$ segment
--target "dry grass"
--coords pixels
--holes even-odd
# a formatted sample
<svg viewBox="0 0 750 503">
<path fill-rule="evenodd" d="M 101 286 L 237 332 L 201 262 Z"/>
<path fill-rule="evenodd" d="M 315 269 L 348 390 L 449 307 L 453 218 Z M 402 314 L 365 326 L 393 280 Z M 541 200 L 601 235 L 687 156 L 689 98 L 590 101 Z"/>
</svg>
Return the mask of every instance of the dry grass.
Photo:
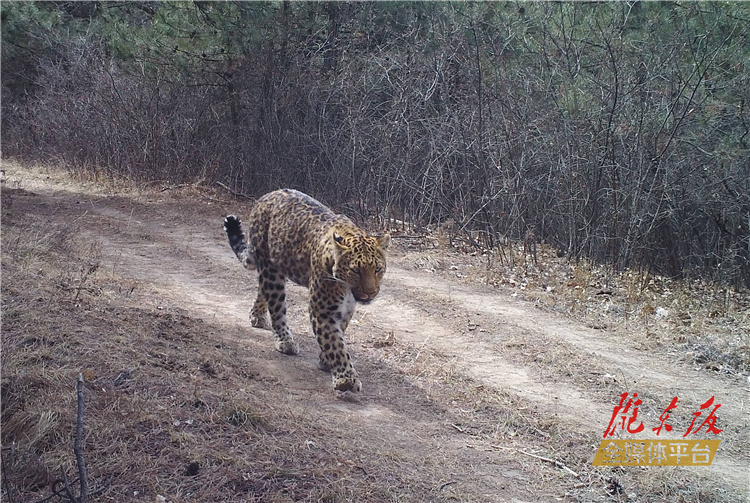
<svg viewBox="0 0 750 503">
<path fill-rule="evenodd" d="M 369 404 L 343 406 L 315 387 L 303 388 L 311 370 L 295 377 L 297 389 L 286 388 L 280 377 L 295 370 L 295 360 L 285 360 L 271 372 L 274 356 L 256 349 L 244 328 L 233 329 L 211 322 L 156 294 L 147 280 L 131 277 L 107 261 L 108 250 L 85 236 L 89 218 L 72 219 L 54 204 L 21 188 L 3 193 L 2 271 L 3 287 L 2 387 L 3 501 L 37 501 L 50 495 L 50 483 L 59 477 L 61 467 L 74 476 L 75 376 L 82 371 L 86 380 L 85 456 L 96 501 L 152 502 L 157 494 L 172 502 L 459 502 L 521 500 L 594 502 L 599 501 L 741 501 L 713 480 L 671 469 L 601 470 L 590 465 L 598 436 L 531 407 L 515 393 L 489 386 L 463 375 L 456 357 L 427 340 L 420 346 L 407 345 L 393 327 L 373 327 L 369 336 L 359 331 L 358 367 L 373 389 Z M 591 322 L 600 312 L 597 270 L 555 261 L 555 282 L 542 247 L 538 267 L 520 262 L 503 276 L 504 285 L 555 310 L 557 305 Z M 565 344 L 531 339 L 518 332 L 506 345 L 498 343 L 497 354 L 530 369 L 542 380 L 553 374 L 587 389 L 611 392 L 619 384 L 590 377 L 606 371 L 593 367 L 590 375 L 577 371 L 583 364 Z M 437 252 L 423 255 L 423 267 L 467 281 L 500 281 L 499 269 L 486 270 L 486 257 L 460 255 L 465 261 L 477 261 L 476 278 Z M 639 292 L 629 293 L 624 282 L 611 297 L 636 310 L 647 304 L 662 308 Z M 146 214 L 169 207 L 152 202 L 162 191 L 134 190 L 129 208 L 142 204 Z M 134 242 L 157 243 L 158 236 L 125 221 L 121 233 Z M 186 186 L 173 194 L 178 217 L 197 188 Z M 745 326 L 731 294 L 725 310 L 711 320 L 737 317 L 737 327 Z M 581 475 L 579 479 L 519 450 L 558 460 Z M 476 332 L 459 318 L 441 320 L 455 331 Z M 629 324 L 656 322 L 653 314 L 629 315 Z M 314 342 L 300 339 L 307 352 L 314 355 Z M 205 261 L 198 250 L 185 261 Z M 695 309 L 709 309 L 708 295 Z M 35 191 L 33 178 L 24 188 Z M 198 215 L 191 211 L 185 226 Z"/>
<path fill-rule="evenodd" d="M 468 501 L 449 487 L 439 490 L 444 481 L 437 473 L 424 472 L 422 455 L 383 445 L 299 404 L 299 399 L 266 371 L 265 355 L 255 355 L 240 344 L 239 334 L 226 334 L 226 327 L 214 326 L 155 296 L 149 285 L 130 277 L 121 277 L 118 269 L 106 263 L 101 246 L 83 235 L 88 219 L 69 220 L 56 205 L 36 196 L 34 179 L 3 194 L 2 270 L 3 288 L 2 387 L 3 501 L 36 501 L 50 496 L 50 484 L 60 477 L 61 468 L 74 480 L 75 381 L 79 371 L 85 376 L 86 408 L 84 454 L 88 465 L 90 486 L 96 501 L 153 501 L 155 495 L 164 495 L 168 501 L 319 502 Z M 373 425 L 370 435 L 388 439 L 390 427 Z M 127 226 L 137 241 L 155 239 Z M 139 191 L 134 197 L 145 199 L 154 196 Z"/>
<path fill-rule="evenodd" d="M 750 374 L 750 291 L 699 280 L 677 280 L 632 270 L 616 272 L 609 267 L 586 260 L 572 261 L 558 255 L 557 251 L 545 245 L 537 246 L 536 261 L 524 248 L 522 242 L 489 251 L 456 254 L 449 251 L 451 258 L 440 258 L 441 253 L 423 253 L 415 262 L 419 268 L 433 272 L 442 272 L 506 289 L 514 296 L 530 301 L 547 310 L 567 315 L 593 328 L 606 331 L 617 337 L 627 338 L 636 349 L 674 352 L 683 360 L 711 371 L 734 375 Z M 472 273 L 450 273 L 460 263 L 470 264 Z"/>
<path fill-rule="evenodd" d="M 229 358 L 238 348 L 213 345 L 198 336 L 213 329 L 172 309 L 148 309 L 133 293 L 135 286 L 118 284 L 121 279 L 92 265 L 101 262 L 97 247 L 84 244 L 74 223 L 62 229 L 41 218 L 30 221 L 28 213 L 16 212 L 13 197 L 4 196 L 3 243 L 2 435 L 6 472 L 4 494 L 11 501 L 32 501 L 44 497 L 48 482 L 58 477 L 60 467 L 73 474 L 72 438 L 75 420 L 75 377 L 80 370 L 86 377 L 86 452 L 93 491 L 100 491 L 98 501 L 138 501 L 148 494 L 167 494 L 171 501 L 219 501 L 240 498 L 244 501 L 337 499 L 347 485 L 336 456 L 308 448 L 306 440 L 332 427 L 314 425 L 316 432 L 306 431 L 284 407 L 269 408 L 268 390 L 245 362 Z M 198 473 L 189 475 L 189 467 L 197 461 Z"/>
<path fill-rule="evenodd" d="M 650 277 L 629 271 L 617 274 L 605 267 L 586 261 L 570 263 L 545 246 L 538 247 L 537 262 L 523 254 L 523 245 L 514 246 L 514 264 L 509 263 L 510 252 L 506 249 L 504 262 L 478 252 L 465 253 L 449 248 L 411 253 L 408 260 L 424 271 L 469 284 L 480 282 L 503 290 L 511 296 L 530 301 L 542 309 L 568 316 L 636 349 L 678 356 L 672 359 L 703 371 L 722 374 L 737 382 L 743 382 L 750 369 L 750 293 L 703 282 Z M 585 474 L 590 482 L 565 494 L 570 501 L 591 501 L 594 487 L 602 487 L 613 501 L 739 501 L 744 498 L 710 477 L 687 475 L 678 469 L 623 468 L 612 470 L 594 469 L 581 462 L 602 437 L 572 430 L 569 424 L 548 423 L 545 417 L 524 410 L 524 404 L 510 402 L 501 411 L 489 407 L 491 417 L 504 419 L 483 424 L 474 411 L 469 432 L 479 431 L 492 442 L 501 437 L 506 448 L 509 437 L 533 445 L 543 439 L 540 455 L 563 460 L 574 460 L 568 466 Z M 579 349 L 558 340 L 547 340 L 515 330 L 510 338 L 496 347 L 497 353 L 533 372 L 543 380 L 571 382 L 590 396 L 606 401 L 621 392 L 633 392 L 633 383 Z M 657 404 L 664 400 L 640 384 L 638 392 L 645 403 L 641 412 L 658 415 L 663 411 L 647 404 Z M 491 403 L 496 395 L 482 387 L 460 386 L 461 392 L 472 391 L 469 395 Z M 724 425 L 738 434 L 738 447 L 747 448 L 740 424 Z M 674 420 L 688 425 L 691 418 L 685 417 L 673 414 Z M 440 356 L 428 351 L 420 356 L 425 361 Z M 697 408 L 699 403 L 681 398 L 685 406 Z M 444 374 L 450 374 L 451 362 L 444 359 Z M 432 371 L 432 380 L 441 380 L 440 373 Z M 471 406 L 472 411 L 481 410 L 484 406 Z"/>
</svg>

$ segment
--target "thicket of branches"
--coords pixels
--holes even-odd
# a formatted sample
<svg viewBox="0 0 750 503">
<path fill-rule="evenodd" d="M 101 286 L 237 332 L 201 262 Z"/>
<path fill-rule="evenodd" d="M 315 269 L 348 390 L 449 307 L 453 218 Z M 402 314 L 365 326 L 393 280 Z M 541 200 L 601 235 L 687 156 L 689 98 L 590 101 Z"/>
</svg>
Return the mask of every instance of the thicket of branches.
<svg viewBox="0 0 750 503">
<path fill-rule="evenodd" d="M 39 160 L 59 159 L 72 167 L 139 179 L 220 181 L 241 192 L 257 194 L 283 186 L 295 187 L 360 216 L 395 216 L 423 224 L 453 221 L 455 230 L 483 230 L 489 242 L 522 238 L 528 231 L 569 254 L 670 275 L 698 274 L 740 285 L 750 286 L 750 79 L 749 6 L 741 3 L 261 3 L 199 2 L 102 2 L 2 3 L 2 155 Z"/>
</svg>

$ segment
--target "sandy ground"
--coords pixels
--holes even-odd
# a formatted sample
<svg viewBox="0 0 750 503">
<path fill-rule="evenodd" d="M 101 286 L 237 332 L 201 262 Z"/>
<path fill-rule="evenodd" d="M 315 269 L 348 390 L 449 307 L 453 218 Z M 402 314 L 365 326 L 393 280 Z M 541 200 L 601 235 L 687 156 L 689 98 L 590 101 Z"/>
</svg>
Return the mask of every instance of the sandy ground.
<svg viewBox="0 0 750 503">
<path fill-rule="evenodd" d="M 636 351 L 625 341 L 511 297 L 507 292 L 474 282 L 459 255 L 394 247 L 380 296 L 369 306 L 359 306 L 347 335 L 364 391 L 354 399 L 333 394 L 329 375 L 316 369 L 317 349 L 307 321 L 307 291 L 303 288 L 289 285 L 289 322 L 302 348 L 299 356 L 290 357 L 274 352 L 271 333 L 250 327 L 247 314 L 255 294 L 255 278 L 242 269 L 226 243 L 221 226 L 223 215 L 246 212 L 250 203 L 233 201 L 215 193 L 130 192 L 116 197 L 112 192 L 11 164 L 6 166 L 5 202 L 12 212 L 46 212 L 50 222 L 78 224 L 83 236 L 98 244 L 105 270 L 128 284 L 138 285 L 139 301 L 153 309 L 179 309 L 188 318 L 200 320 L 212 328 L 201 335 L 257 357 L 257 368 L 289 409 L 304 419 L 312 415 L 316 423 L 337 425 L 352 451 L 373 451 L 393 458 L 393 468 L 406 467 L 435 482 L 432 491 L 418 499 L 411 493 L 400 501 L 679 501 L 656 487 L 686 480 L 688 485 L 708 482 L 723 490 L 706 501 L 746 501 L 750 494 L 750 455 L 748 451 L 748 382 L 694 368 L 664 354 Z M 620 469 L 591 467 L 591 461 L 621 392 L 637 392 L 644 401 L 640 416 L 647 428 L 638 438 L 654 438 L 650 432 L 673 396 L 679 397 L 682 414 L 674 412 L 675 438 L 680 438 L 689 423 L 690 413 L 712 395 L 721 406 L 717 425 L 723 429 L 721 446 L 712 467 L 666 469 Z M 415 264 L 431 252 L 456 265 L 442 273 L 422 270 Z M 535 457 L 529 454 L 556 459 L 578 475 Z M 610 494 L 612 477 L 624 484 L 623 493 Z M 325 440 L 312 438 L 309 448 L 324 448 Z M 452 270 L 467 272 L 458 279 Z M 715 438 L 702 432 L 697 438 Z"/>
</svg>

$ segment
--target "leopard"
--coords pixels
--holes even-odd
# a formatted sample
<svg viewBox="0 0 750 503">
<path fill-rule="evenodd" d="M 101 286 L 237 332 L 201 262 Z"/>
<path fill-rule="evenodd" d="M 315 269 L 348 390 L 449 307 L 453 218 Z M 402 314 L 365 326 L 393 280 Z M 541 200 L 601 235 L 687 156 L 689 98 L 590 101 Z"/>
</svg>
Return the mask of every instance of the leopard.
<svg viewBox="0 0 750 503">
<path fill-rule="evenodd" d="M 341 392 L 361 392 L 362 384 L 352 362 L 345 339 L 345 332 L 352 318 L 357 304 L 370 304 L 378 294 L 386 269 L 386 252 L 392 239 L 389 234 L 370 235 L 344 215 L 336 213 L 313 197 L 293 189 L 281 189 L 263 195 L 255 202 L 246 221 L 248 233 L 246 238 L 241 219 L 234 215 L 225 216 L 223 227 L 231 249 L 244 267 L 258 272 L 258 293 L 250 314 L 251 326 L 273 331 L 276 350 L 289 356 L 299 353 L 299 346 L 287 323 L 287 299 L 285 284 L 287 279 L 309 289 L 309 318 L 320 349 L 318 366 L 322 370 L 331 372 L 334 389 Z"/>
</svg>

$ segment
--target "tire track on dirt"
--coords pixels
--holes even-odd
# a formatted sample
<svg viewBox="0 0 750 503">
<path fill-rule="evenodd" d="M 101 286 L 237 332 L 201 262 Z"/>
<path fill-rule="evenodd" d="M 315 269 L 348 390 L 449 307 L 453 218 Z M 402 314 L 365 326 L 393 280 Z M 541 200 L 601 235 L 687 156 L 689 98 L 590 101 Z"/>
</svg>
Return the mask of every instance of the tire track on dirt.
<svg viewBox="0 0 750 503">
<path fill-rule="evenodd" d="M 615 404 L 599 402 L 578 386 L 569 382 L 545 382 L 526 366 L 514 363 L 497 350 L 497 343 L 520 332 L 574 346 L 584 354 L 618 368 L 632 380 L 655 389 L 656 393 L 702 397 L 705 393 L 716 394 L 724 404 L 726 417 L 738 423 L 738 434 L 725 435 L 725 444 L 732 444 L 748 425 L 745 390 L 702 372 L 693 372 L 653 355 L 626 353 L 624 347 L 592 330 L 500 297 L 497 292 L 478 285 L 467 286 L 409 269 L 408 259 L 391 258 L 384 288 L 378 300 L 370 306 L 359 307 L 355 316 L 365 323 L 350 328 L 357 351 L 375 353 L 355 342 L 373 323 L 394 331 L 403 343 L 416 347 L 430 344 L 445 354 L 462 374 L 496 389 L 502 389 L 569 423 L 602 431 Z M 209 321 L 249 334 L 246 343 L 271 348 L 269 333 L 251 328 L 246 317 L 255 291 L 255 279 L 240 267 L 224 242 L 220 217 L 207 216 L 211 212 L 189 216 L 190 227 L 173 224 L 188 217 L 172 210 L 155 218 L 149 205 L 119 207 L 104 197 L 92 201 L 81 212 L 101 219 L 102 226 L 86 230 L 92 240 L 103 242 L 104 254 L 113 261 L 113 270 L 148 285 L 162 296 Z M 403 415 L 378 403 L 378 396 L 365 394 L 369 400 L 355 407 L 309 395 L 308 387 L 329 384 L 327 375 L 318 372 L 310 383 L 317 358 L 314 340 L 308 336 L 305 289 L 291 286 L 290 317 L 305 351 L 302 358 L 278 358 L 285 368 L 275 367 L 276 357 L 271 350 L 268 366 L 285 377 L 292 394 L 333 415 L 366 430 L 376 420 L 396 429 L 403 428 L 419 437 L 420 428 L 436 433 L 445 425 L 433 417 L 432 423 L 408 424 Z M 721 456 L 724 444 L 710 471 L 740 491 L 748 491 L 747 453 L 732 452 L 738 463 Z M 476 317 L 489 329 L 465 334 L 456 328 L 467 316 Z M 462 451 L 463 441 L 441 438 L 442 453 L 455 449 L 460 460 L 468 454 Z M 503 468 L 473 478 L 475 482 L 494 485 L 487 477 L 503 477 Z M 49 194 L 61 204 L 72 204 L 69 194 Z M 438 316 L 449 305 L 461 314 Z M 423 449 L 435 447 L 435 443 L 417 438 Z M 487 454 L 475 454 L 479 460 Z"/>
<path fill-rule="evenodd" d="M 474 335 L 466 336 L 451 329 L 448 322 L 441 323 L 430 315 L 400 302 L 399 298 L 404 292 L 394 292 L 392 287 L 381 293 L 382 301 L 362 309 L 362 317 L 369 317 L 379 325 L 392 328 L 400 342 L 416 347 L 427 345 L 437 348 L 451 359 L 453 364 L 459 372 L 482 383 L 498 389 L 509 390 L 537 408 L 549 414 L 561 417 L 572 422 L 580 422 L 579 414 L 569 412 L 584 410 L 593 414 L 595 420 L 605 420 L 604 409 L 582 395 L 578 390 L 566 385 L 556 385 L 554 389 L 532 378 L 527 370 L 508 361 L 496 353 L 491 344 Z M 405 270 L 389 266 L 392 282 L 401 278 Z"/>
<path fill-rule="evenodd" d="M 480 286 L 468 287 L 446 281 L 440 284 L 428 280 L 422 275 L 403 269 L 398 271 L 398 281 L 412 291 L 419 291 L 443 304 L 457 305 L 463 312 L 476 314 L 485 320 L 499 319 L 507 325 L 507 334 L 499 334 L 501 338 L 507 339 L 512 332 L 524 331 L 539 339 L 550 339 L 571 345 L 582 355 L 606 362 L 604 366 L 612 368 L 612 373 L 618 372 L 623 374 L 639 387 L 651 387 L 664 392 L 675 393 L 683 398 L 693 394 L 699 397 L 715 395 L 722 399 L 721 403 L 739 404 L 739 407 L 728 407 L 721 412 L 734 424 L 747 419 L 747 411 L 744 407 L 744 402 L 747 398 L 746 391 L 736 387 L 727 387 L 727 379 L 670 362 L 664 356 L 630 350 L 612 337 L 605 339 L 600 332 L 571 321 L 549 315 L 531 306 L 521 304 L 501 298 L 497 293 Z"/>
<path fill-rule="evenodd" d="M 286 387 L 291 398 L 307 405 L 308 414 L 347 424 L 348 429 L 366 432 L 365 438 L 380 438 L 377 449 L 405 464 L 425 462 L 419 453 L 430 452 L 435 469 L 449 471 L 456 479 L 456 491 L 462 486 L 483 487 L 485 501 L 529 502 L 515 498 L 506 499 L 501 496 L 506 490 L 507 479 L 529 481 L 520 471 L 508 468 L 509 460 L 499 461 L 505 454 L 492 451 L 479 451 L 467 446 L 464 438 L 451 432 L 441 414 L 436 416 L 389 406 L 390 397 L 381 395 L 379 383 L 363 375 L 366 387 L 363 398 L 352 404 L 335 399 L 330 391 L 330 374 L 317 371 L 317 344 L 309 330 L 307 315 L 307 289 L 287 282 L 289 295 L 288 318 L 303 351 L 293 358 L 273 352 L 272 333 L 249 326 L 248 312 L 255 294 L 255 277 L 242 268 L 226 245 L 220 226 L 215 233 L 208 225 L 193 229 L 184 237 L 178 229 L 164 228 L 163 224 L 135 218 L 134 213 L 98 206 L 88 209 L 115 223 L 110 234 L 91 233 L 91 237 L 104 243 L 105 252 L 111 253 L 119 274 L 134 278 L 146 284 L 165 300 L 180 304 L 186 310 L 203 319 L 247 334 L 241 341 L 259 348 L 270 358 L 266 366 Z M 157 242 L 133 243 L 128 232 L 118 232 L 116 223 L 119 219 L 130 231 L 142 236 L 159 236 Z M 443 495 L 429 496 L 428 501 L 442 501 Z M 163 263 L 169 264 L 169 269 L 153 273 Z M 354 319 L 361 319 L 363 314 L 358 311 Z M 242 287 L 235 287 L 239 277 Z M 351 332 L 364 328 L 361 324 Z"/>
<path fill-rule="evenodd" d="M 615 402 L 601 403 L 576 384 L 557 381 L 552 383 L 531 375 L 527 368 L 513 364 L 494 349 L 490 339 L 510 339 L 513 333 L 526 332 L 539 339 L 548 339 L 573 346 L 583 356 L 626 376 L 627 380 L 638 384 L 629 392 L 646 390 L 655 395 L 686 398 L 695 408 L 713 394 L 725 408 L 720 415 L 725 431 L 720 452 L 730 452 L 741 459 L 736 462 L 718 454 L 711 467 L 701 467 L 696 470 L 709 470 L 733 485 L 750 493 L 750 459 L 748 455 L 748 439 L 744 433 L 748 426 L 747 391 L 727 384 L 727 380 L 669 363 L 668 359 L 646 353 L 634 353 L 613 340 L 605 340 L 599 333 L 585 326 L 551 316 L 532 307 L 503 299 L 497 293 L 478 285 L 469 287 L 446 280 L 436 281 L 430 275 L 399 267 L 389 266 L 388 285 L 398 284 L 398 288 L 384 288 L 388 303 L 370 307 L 369 311 L 379 324 L 396 327 L 419 326 L 429 339 L 414 331 L 399 331 L 401 337 L 414 344 L 430 343 L 452 357 L 462 372 L 486 384 L 516 393 L 522 400 L 536 404 L 539 408 L 581 427 L 601 433 L 609 422 Z M 502 334 L 495 328 L 463 334 L 444 321 L 433 320 L 435 315 L 401 305 L 395 313 L 391 306 L 399 304 L 399 298 L 405 302 L 424 302 L 433 305 L 433 313 L 450 306 L 469 317 L 482 319 L 482 325 L 491 327 L 500 323 Z M 639 438 L 657 438 L 649 427 L 639 434 Z"/>
</svg>

